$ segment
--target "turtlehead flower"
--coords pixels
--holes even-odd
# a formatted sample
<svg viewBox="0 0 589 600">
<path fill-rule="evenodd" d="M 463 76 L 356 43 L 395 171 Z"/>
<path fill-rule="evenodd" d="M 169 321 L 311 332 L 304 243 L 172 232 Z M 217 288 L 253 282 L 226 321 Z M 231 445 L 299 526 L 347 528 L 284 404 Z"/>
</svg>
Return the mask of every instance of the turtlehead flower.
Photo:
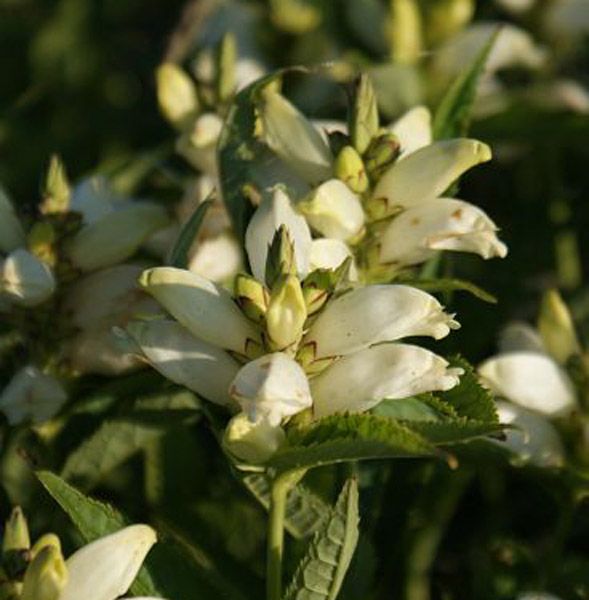
<svg viewBox="0 0 589 600">
<path fill-rule="evenodd" d="M 11 252 L 0 264 L 0 297 L 6 298 L 10 303 L 27 307 L 35 306 L 47 300 L 55 292 L 56 282 L 50 267 L 29 251 L 20 248 Z"/>
<path fill-rule="evenodd" d="M 223 441 L 225 448 L 239 460 L 252 464 L 260 464 L 269 460 L 285 441 L 285 433 L 281 427 L 271 425 L 268 420 L 251 421 L 247 413 L 243 412 L 232 417 L 225 430 Z"/>
<path fill-rule="evenodd" d="M 29 365 L 18 371 L 3 390 L 0 395 L 0 411 L 4 413 L 10 425 L 17 425 L 29 421 L 40 423 L 50 419 L 57 414 L 67 400 L 66 392 L 58 380 L 49 375 L 42 373 L 36 366 Z"/>
</svg>

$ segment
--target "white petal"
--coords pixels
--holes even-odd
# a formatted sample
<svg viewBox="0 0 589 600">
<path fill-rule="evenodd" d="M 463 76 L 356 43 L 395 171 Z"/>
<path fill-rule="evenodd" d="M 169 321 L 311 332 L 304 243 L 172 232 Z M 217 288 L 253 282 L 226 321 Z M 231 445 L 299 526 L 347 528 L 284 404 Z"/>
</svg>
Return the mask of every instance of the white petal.
<svg viewBox="0 0 589 600">
<path fill-rule="evenodd" d="M 344 183 L 337 179 L 331 179 L 317 187 L 305 200 L 297 204 L 297 209 L 304 214 L 311 227 L 324 236 L 345 241 L 357 236 L 364 226 L 364 211 L 359 197 Z"/>
<path fill-rule="evenodd" d="M 196 243 L 196 247 L 190 251 L 188 269 L 192 272 L 196 273 L 212 281 L 220 283 L 226 281 L 235 275 L 242 267 L 242 257 L 240 247 L 237 241 L 231 233 L 227 232 L 208 239 L 205 239 Z"/>
<path fill-rule="evenodd" d="M 541 337 L 538 331 L 525 322 L 516 321 L 511 323 L 504 327 L 499 336 L 499 349 L 502 354 L 518 351 L 536 352 L 542 354 L 547 353 Z"/>
<path fill-rule="evenodd" d="M 360 412 L 368 410 L 384 399 L 399 399 L 430 391 L 450 389 L 459 383 L 460 370 L 448 368 L 448 362 L 430 351 L 416 346 L 404 344 L 382 344 L 344 357 L 336 362 L 311 381 L 311 387 L 314 404 L 314 416 L 322 417 L 339 412 Z"/>
<path fill-rule="evenodd" d="M 259 112 L 263 128 L 263 138 L 272 150 L 302 178 L 312 184 L 316 184 L 329 178 L 332 172 L 333 157 L 328 145 L 321 135 L 302 113 L 280 94 L 274 91 L 266 90 L 263 95 Z"/>
<path fill-rule="evenodd" d="M 385 198 L 389 207 L 409 207 L 428 202 L 438 197 L 457 179 L 466 171 L 476 165 L 491 159 L 491 150 L 486 144 L 470 139 L 455 139 L 436 142 L 420 149 L 394 164 L 383 175 L 376 186 L 373 194 L 373 198 Z"/>
<path fill-rule="evenodd" d="M 486 259 L 498 256 L 503 258 L 507 252 L 506 246 L 496 236 L 497 228 L 491 219 L 479 208 L 466 202 L 453 199 L 440 198 L 428 203 L 418 205 L 408 209 L 392 220 L 385 231 L 381 241 L 381 262 L 405 265 L 412 265 L 425 261 L 439 250 L 450 250 L 476 253 Z"/>
<path fill-rule="evenodd" d="M 89 225 L 97 221 L 116 209 L 117 205 L 122 203 L 121 199 L 117 198 L 107 179 L 101 176 L 97 176 L 87 178 L 83 180 L 73 188 L 70 204 L 70 210 L 82 214 L 84 225 Z"/>
<path fill-rule="evenodd" d="M 231 395 L 236 400 L 252 422 L 267 420 L 270 425 L 275 426 L 279 425 L 283 418 L 294 415 L 312 405 L 312 401 L 307 376 L 299 364 L 282 352 L 263 356 L 243 366 L 235 378 L 231 386 Z"/>
<path fill-rule="evenodd" d="M 252 422 L 246 413 L 242 412 L 232 418 L 227 425 L 224 435 L 223 442 L 227 449 L 236 457 L 251 464 L 265 463 L 285 441 L 285 432 L 279 425 L 275 426 L 271 425 L 268 420 L 264 419 Z"/>
<path fill-rule="evenodd" d="M 4 413 L 12 426 L 30 420 L 34 423 L 41 423 L 51 418 L 58 413 L 67 400 L 67 395 L 61 384 L 54 377 L 44 374 L 34 366 L 30 365 L 19 370 L 12 378 L 0 395 L 0 411 Z"/>
<path fill-rule="evenodd" d="M 566 415 L 577 406 L 577 401 L 574 388 L 565 371 L 553 360 L 547 356 L 532 352 L 512 352 L 505 354 L 499 355 L 482 363 L 478 370 L 484 381 L 494 393 L 524 407 L 551 417 Z"/>
<path fill-rule="evenodd" d="M 88 271 L 110 266 L 129 258 L 154 231 L 167 225 L 168 219 L 165 210 L 157 205 L 146 202 L 134 202 L 121 209 L 110 212 L 92 224 L 81 229 L 68 246 L 67 251 L 74 265 L 84 271 Z"/>
<path fill-rule="evenodd" d="M 195 167 L 208 175 L 213 176 L 217 173 L 217 165 L 216 150 L 217 142 L 223 126 L 223 121 L 219 116 L 214 113 L 205 113 L 196 120 L 192 129 L 179 138 L 177 145 L 177 150 L 181 154 Z"/>
<path fill-rule="evenodd" d="M 266 70 L 261 62 L 253 58 L 246 57 L 237 59 L 235 76 L 236 80 L 236 91 L 239 91 L 263 76 L 266 72 Z"/>
<path fill-rule="evenodd" d="M 48 299 L 55 291 L 56 283 L 51 269 L 36 256 L 24 249 L 17 249 L 7 256 L 0 268 L 0 294 L 4 295 L 13 303 L 28 307 L 37 305 Z"/>
<path fill-rule="evenodd" d="M 239 370 L 239 365 L 230 355 L 217 347 L 197 339 L 180 324 L 165 320 L 153 320 L 133 323 L 126 329 L 150 364 L 165 377 L 194 391 L 212 402 L 223 405 L 230 405 L 229 387 Z"/>
<path fill-rule="evenodd" d="M 316 358 L 342 355 L 352 353 L 379 342 L 394 341 L 407 336 L 427 335 L 439 339 L 445 337 L 457 324 L 450 315 L 446 314 L 438 301 L 430 294 L 409 286 L 399 285 L 372 285 L 349 292 L 330 302 L 311 327 L 304 341 L 316 344 Z"/>
<path fill-rule="evenodd" d="M 353 254 L 349 246 L 344 242 L 333 239 L 319 238 L 312 241 L 310 253 L 310 261 L 309 270 L 310 272 L 316 269 L 329 269 L 334 270 L 340 266 L 344 260 L 350 257 L 353 258 Z M 353 281 L 357 280 L 357 270 L 355 264 L 352 264 L 350 271 L 350 280 Z"/>
<path fill-rule="evenodd" d="M 14 208 L 5 190 L 0 185 L 0 251 L 7 253 L 24 246 L 26 242 L 25 233 L 21 224 L 14 210 Z"/>
<path fill-rule="evenodd" d="M 252 218 L 246 231 L 245 244 L 253 275 L 260 281 L 264 281 L 267 255 L 271 243 L 277 230 L 283 225 L 288 229 L 293 244 L 298 273 L 300 277 L 304 277 L 308 273 L 311 236 L 309 228 L 304 218 L 295 212 L 287 195 L 282 189 L 276 188 L 271 198 L 265 199 L 258 208 Z"/>
<path fill-rule="evenodd" d="M 417 106 L 407 112 L 387 128 L 398 137 L 400 143 L 401 151 L 400 158 L 412 153 L 419 149 L 432 143 L 431 114 L 428 108 L 424 106 Z"/>
<path fill-rule="evenodd" d="M 133 582 L 147 554 L 156 541 L 156 535 L 153 529 L 145 525 L 132 525 L 115 533 L 101 538 L 83 547 L 73 554 L 66 562 L 69 574 L 68 581 L 58 600 L 114 600 L 127 591 Z"/>
<path fill-rule="evenodd" d="M 166 310 L 199 339 L 217 346 L 243 354 L 245 353 L 248 339 L 257 340 L 260 335 L 239 309 L 227 291 L 197 274 L 186 270 L 169 267 L 158 267 L 143 272 L 140 282 L 144 289 L 155 298 Z"/>
</svg>

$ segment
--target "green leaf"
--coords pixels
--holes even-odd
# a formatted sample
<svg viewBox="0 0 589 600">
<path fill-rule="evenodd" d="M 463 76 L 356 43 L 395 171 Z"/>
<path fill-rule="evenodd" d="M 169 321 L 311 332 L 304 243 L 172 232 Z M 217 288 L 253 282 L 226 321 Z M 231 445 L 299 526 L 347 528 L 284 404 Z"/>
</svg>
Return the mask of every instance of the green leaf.
<svg viewBox="0 0 589 600">
<path fill-rule="evenodd" d="M 463 136 L 467 133 L 472 110 L 476 97 L 477 87 L 484 70 L 487 60 L 500 32 L 500 28 L 497 28 L 475 58 L 469 67 L 454 81 L 441 101 L 435 113 L 433 124 L 433 137 L 437 140 Z"/>
<path fill-rule="evenodd" d="M 458 415 L 483 422 L 490 423 L 498 423 L 498 416 L 496 410 L 494 398 L 491 392 L 481 385 L 474 369 L 470 363 L 458 355 L 450 360 L 451 366 L 462 368 L 464 372 L 460 379 L 460 384 L 448 391 L 440 393 L 439 396 L 442 400 L 454 407 Z"/>
<path fill-rule="evenodd" d="M 324 465 L 347 461 L 382 458 L 429 456 L 437 454 L 435 448 L 419 434 L 394 420 L 366 413 L 350 415 L 336 415 L 324 418 L 305 428 L 292 428 L 287 435 L 287 444 L 273 455 L 267 466 L 281 472 L 297 469 L 313 468 Z"/>
<path fill-rule="evenodd" d="M 338 594 L 354 553 L 359 537 L 358 524 L 359 520 L 357 483 L 355 479 L 349 479 L 345 484 L 330 518 L 316 534 L 310 543 L 306 554 L 300 563 L 286 592 L 283 600 L 335 600 Z"/>
<path fill-rule="evenodd" d="M 403 399 L 386 399 L 379 403 L 371 412 L 376 415 L 390 418 L 398 420 L 415 421 L 438 421 L 441 416 L 440 412 L 429 403 L 418 397 L 412 397 Z"/>
<path fill-rule="evenodd" d="M 498 423 L 484 422 L 476 420 L 470 420 L 464 419 L 441 421 L 405 421 L 404 424 L 408 427 L 417 432 L 433 444 L 438 445 L 449 445 L 467 442 L 482 437 L 494 435 L 499 435 L 504 430 L 504 426 Z"/>
<path fill-rule="evenodd" d="M 162 428 L 123 421 L 111 421 L 105 423 L 91 436 L 69 455 L 61 472 L 61 476 L 86 491 L 98 484 L 108 473 L 123 463 L 136 453 L 144 449 L 153 441 L 160 437 L 163 432 Z"/>
<path fill-rule="evenodd" d="M 187 268 L 189 261 L 189 251 L 193 243 L 197 236 L 205 216 L 208 210 L 214 202 L 213 196 L 214 192 L 212 192 L 207 199 L 201 202 L 189 219 L 183 226 L 171 252 L 168 262 L 170 266 L 181 268 Z"/>
<path fill-rule="evenodd" d="M 287 530 L 294 538 L 301 539 L 307 537 L 316 531 L 328 517 L 331 509 L 321 498 L 299 483 L 290 490 L 287 498 L 285 516 L 285 526 Z M 250 473 L 241 478 L 243 483 L 263 506 L 268 510 L 270 503 L 270 494 L 271 486 L 269 478 L 265 475 Z"/>
<path fill-rule="evenodd" d="M 485 290 L 471 282 L 459 279 L 451 278 L 427 279 L 414 279 L 401 279 L 397 280 L 409 283 L 413 286 L 432 293 L 439 292 L 464 291 L 469 293 L 481 300 L 493 304 L 497 304 L 497 298 Z"/>
</svg>

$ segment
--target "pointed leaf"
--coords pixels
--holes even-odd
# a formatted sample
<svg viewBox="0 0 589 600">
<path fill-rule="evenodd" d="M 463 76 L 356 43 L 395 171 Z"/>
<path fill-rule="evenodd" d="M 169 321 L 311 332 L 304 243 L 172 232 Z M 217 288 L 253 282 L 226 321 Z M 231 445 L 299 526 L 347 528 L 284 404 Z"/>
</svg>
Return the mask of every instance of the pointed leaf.
<svg viewBox="0 0 589 600">
<path fill-rule="evenodd" d="M 441 292 L 464 291 L 469 293 L 481 300 L 493 304 L 497 304 L 497 298 L 485 290 L 471 282 L 459 279 L 451 278 L 419 279 L 409 279 L 399 278 L 398 281 L 407 283 L 422 290 L 432 293 Z"/>
<path fill-rule="evenodd" d="M 182 228 L 169 255 L 168 264 L 178 268 L 187 268 L 189 261 L 189 251 L 194 241 L 197 237 L 199 231 L 208 210 L 214 202 L 213 196 L 214 192 L 212 192 L 207 199 L 200 203 L 189 219 Z"/>
</svg>

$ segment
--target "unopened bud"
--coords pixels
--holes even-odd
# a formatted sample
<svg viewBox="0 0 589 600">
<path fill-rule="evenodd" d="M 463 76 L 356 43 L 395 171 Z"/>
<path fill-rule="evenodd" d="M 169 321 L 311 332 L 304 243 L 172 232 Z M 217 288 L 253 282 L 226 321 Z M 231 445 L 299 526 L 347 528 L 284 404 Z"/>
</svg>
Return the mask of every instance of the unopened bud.
<svg viewBox="0 0 589 600">
<path fill-rule="evenodd" d="M 475 8 L 475 4 L 474 0 L 438 0 L 435 2 L 428 3 L 426 11 L 425 22 L 425 31 L 429 47 L 435 46 L 456 34 L 466 25 L 470 22 L 473 16 Z"/>
<path fill-rule="evenodd" d="M 68 575 L 66 564 L 59 549 L 52 545 L 48 545 L 43 548 L 32 561 L 27 570 L 24 577 L 21 600 L 58 600 L 62 591 L 67 583 Z"/>
<path fill-rule="evenodd" d="M 28 550 L 30 547 L 30 536 L 27 521 L 21 508 L 17 506 L 12 511 L 9 518 L 6 522 L 2 546 L 3 553 L 13 550 Z"/>
<path fill-rule="evenodd" d="M 40 537 L 35 543 L 32 547 L 30 552 L 32 560 L 45 548 L 48 547 L 53 547 L 61 553 L 61 544 L 60 540 L 58 536 L 52 533 L 48 533 Z"/>
<path fill-rule="evenodd" d="M 297 271 L 294 248 L 288 229 L 285 225 L 281 225 L 274 235 L 268 253 L 266 262 L 265 277 L 267 284 L 272 286 L 277 279 L 283 275 L 296 275 Z"/>
<path fill-rule="evenodd" d="M 191 78 L 178 65 L 171 63 L 165 63 L 159 66 L 156 73 L 157 94 L 160 110 L 168 121 L 178 129 L 182 129 L 189 125 L 198 113 L 199 105 L 196 87 Z"/>
<path fill-rule="evenodd" d="M 285 436 L 283 429 L 279 426 L 271 426 L 266 419 L 253 423 L 245 413 L 239 413 L 230 420 L 225 430 L 223 441 L 225 448 L 238 459 L 253 464 L 258 464 L 266 462 L 284 442 Z"/>
<path fill-rule="evenodd" d="M 332 283 L 331 271 L 324 269 L 317 269 L 309 274 L 303 283 L 302 288 L 308 315 L 312 315 L 323 307 L 333 290 Z"/>
<path fill-rule="evenodd" d="M 69 209 L 71 193 L 70 186 L 66 175 L 65 168 L 59 157 L 52 156 L 45 181 L 43 192 L 43 201 L 41 205 L 41 211 L 43 214 L 56 213 L 65 213 Z"/>
<path fill-rule="evenodd" d="M 365 164 L 368 175 L 373 182 L 377 182 L 383 173 L 395 162 L 399 155 L 401 150 L 399 141 L 397 137 L 394 133 L 389 132 L 379 136 L 373 140 L 365 155 Z"/>
<path fill-rule="evenodd" d="M 45 263 L 54 268 L 58 260 L 55 247 L 56 241 L 56 234 L 55 229 L 52 224 L 45 222 L 36 222 L 29 232 L 27 238 L 27 243 L 29 248 L 32 253 Z"/>
<path fill-rule="evenodd" d="M 355 89 L 354 98 L 349 125 L 350 135 L 353 145 L 360 154 L 364 154 L 372 140 L 377 134 L 379 126 L 379 119 L 377 102 L 375 93 L 368 74 L 361 74 L 357 80 Z"/>
<path fill-rule="evenodd" d="M 369 184 L 363 160 L 356 150 L 351 146 L 348 145 L 343 147 L 337 156 L 334 167 L 336 177 L 341 180 L 354 192 L 360 194 L 367 190 Z"/>
<path fill-rule="evenodd" d="M 251 276 L 243 274 L 238 274 L 235 279 L 234 286 L 234 295 L 243 313 L 251 320 L 257 323 L 262 322 L 267 311 L 269 299 L 269 295 L 264 285 Z"/>
<path fill-rule="evenodd" d="M 278 28 L 295 35 L 300 35 L 313 30 L 318 26 L 321 21 L 321 13 L 318 8 L 300 0 L 271 0 L 270 4 L 271 8 L 271 17 L 272 21 Z"/>
<path fill-rule="evenodd" d="M 237 47 L 235 37 L 230 33 L 226 33 L 222 39 L 218 49 L 217 62 L 216 85 L 216 93 L 218 102 L 224 103 L 230 100 L 235 90 L 236 84 L 236 75 Z"/>
<path fill-rule="evenodd" d="M 565 363 L 572 355 L 579 354 L 581 350 L 570 311 L 557 290 L 553 289 L 545 292 L 542 302 L 538 322 L 538 329 L 547 350 L 558 362 Z"/>
<path fill-rule="evenodd" d="M 287 348 L 299 341 L 302 336 L 304 326 L 307 316 L 307 309 L 300 282 L 296 275 L 287 275 L 279 279 L 272 290 L 269 307 L 266 316 L 266 327 L 270 342 L 274 350 Z"/>
<path fill-rule="evenodd" d="M 422 26 L 420 12 L 417 0 L 390 0 L 390 19 L 387 30 L 392 60 L 397 63 L 410 64 L 416 63 L 420 57 L 422 49 Z"/>
</svg>

